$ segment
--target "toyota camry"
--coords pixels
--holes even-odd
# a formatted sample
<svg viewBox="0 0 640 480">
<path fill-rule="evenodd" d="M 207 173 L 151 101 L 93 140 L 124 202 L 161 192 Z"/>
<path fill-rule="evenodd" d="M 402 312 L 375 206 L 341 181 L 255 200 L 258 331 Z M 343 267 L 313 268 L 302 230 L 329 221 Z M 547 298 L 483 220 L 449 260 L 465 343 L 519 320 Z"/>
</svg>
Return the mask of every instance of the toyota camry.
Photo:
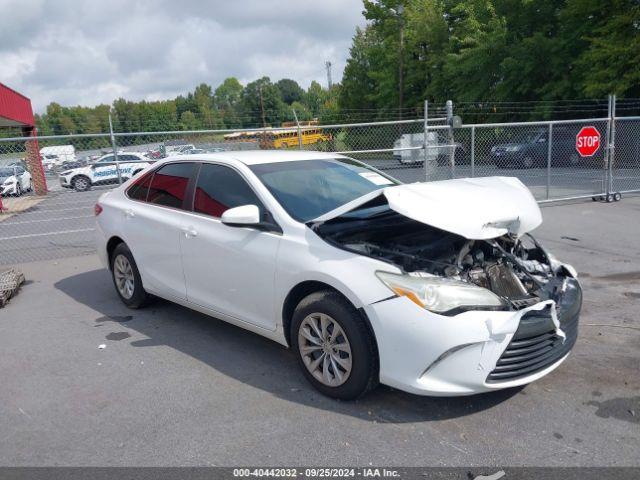
<svg viewBox="0 0 640 480">
<path fill-rule="evenodd" d="M 528 189 L 516 178 L 492 177 L 404 184 L 354 159 L 331 153 L 280 151 L 247 151 L 174 157 L 159 161 L 116 189 L 102 195 L 96 205 L 98 253 L 110 271 L 117 294 L 127 307 L 143 308 L 155 295 L 249 330 L 290 347 L 309 382 L 322 393 L 340 399 L 355 399 L 381 383 L 415 394 L 441 396 L 467 395 L 527 384 L 550 373 L 566 359 L 576 340 L 582 295 L 574 268 L 558 260 L 529 233 L 542 222 L 541 211 Z"/>
</svg>

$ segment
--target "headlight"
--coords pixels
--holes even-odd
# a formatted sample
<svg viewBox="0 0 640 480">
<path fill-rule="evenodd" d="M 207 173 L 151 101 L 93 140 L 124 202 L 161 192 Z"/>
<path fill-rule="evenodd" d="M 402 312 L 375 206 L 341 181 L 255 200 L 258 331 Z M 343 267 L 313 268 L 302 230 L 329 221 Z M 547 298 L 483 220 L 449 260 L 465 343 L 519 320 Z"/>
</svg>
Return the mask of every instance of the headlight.
<svg viewBox="0 0 640 480">
<path fill-rule="evenodd" d="M 61 176 L 66 176 L 72 173 L 72 170 L 68 170 L 63 172 L 62 172 L 58 175 Z"/>
<path fill-rule="evenodd" d="M 12 178 L 7 178 L 3 183 L 3 185 L 10 185 L 17 182 L 16 181 L 16 180 Z"/>
<path fill-rule="evenodd" d="M 511 152 L 516 152 L 522 150 L 522 146 L 518 145 L 513 145 L 515 146 L 510 146 L 506 147 L 506 151 Z"/>
<path fill-rule="evenodd" d="M 474 309 L 503 307 L 505 303 L 496 295 L 487 289 L 463 282 L 439 277 L 417 277 L 406 275 L 401 275 L 385 272 L 376 272 L 377 277 L 398 296 L 405 296 L 419 306 L 435 313 L 443 313 L 460 309 Z"/>
</svg>

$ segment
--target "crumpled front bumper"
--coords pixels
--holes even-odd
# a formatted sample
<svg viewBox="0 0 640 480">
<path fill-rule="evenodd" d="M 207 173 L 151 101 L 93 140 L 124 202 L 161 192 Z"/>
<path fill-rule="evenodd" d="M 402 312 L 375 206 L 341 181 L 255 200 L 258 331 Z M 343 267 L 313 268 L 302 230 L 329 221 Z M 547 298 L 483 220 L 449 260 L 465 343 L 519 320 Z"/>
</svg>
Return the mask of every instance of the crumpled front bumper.
<svg viewBox="0 0 640 480">
<path fill-rule="evenodd" d="M 577 325 L 582 299 L 581 289 L 576 279 L 568 279 L 565 283 L 565 291 L 555 300 L 548 300 L 518 311 L 467 311 L 454 316 L 442 316 L 426 311 L 404 297 L 396 297 L 366 306 L 365 310 L 376 336 L 380 361 L 380 383 L 419 395 L 448 396 L 468 395 L 527 384 L 544 376 L 553 370 L 568 356 L 577 336 Z M 518 342 L 526 344 L 523 350 Z"/>
</svg>

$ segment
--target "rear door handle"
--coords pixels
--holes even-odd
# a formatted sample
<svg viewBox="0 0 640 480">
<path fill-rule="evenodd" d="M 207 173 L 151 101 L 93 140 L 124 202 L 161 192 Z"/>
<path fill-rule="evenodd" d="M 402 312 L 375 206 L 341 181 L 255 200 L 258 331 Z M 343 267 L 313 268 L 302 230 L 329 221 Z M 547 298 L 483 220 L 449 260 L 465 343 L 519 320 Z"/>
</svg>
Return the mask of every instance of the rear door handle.
<svg viewBox="0 0 640 480">
<path fill-rule="evenodd" d="M 128 209 L 124 211 L 124 213 L 125 217 L 129 218 L 133 218 L 135 215 L 134 211 L 130 209 Z"/>
<path fill-rule="evenodd" d="M 182 227 L 181 230 L 185 236 L 187 238 L 191 238 L 195 237 L 199 234 L 198 233 L 193 227 L 190 226 L 186 227 Z"/>
</svg>

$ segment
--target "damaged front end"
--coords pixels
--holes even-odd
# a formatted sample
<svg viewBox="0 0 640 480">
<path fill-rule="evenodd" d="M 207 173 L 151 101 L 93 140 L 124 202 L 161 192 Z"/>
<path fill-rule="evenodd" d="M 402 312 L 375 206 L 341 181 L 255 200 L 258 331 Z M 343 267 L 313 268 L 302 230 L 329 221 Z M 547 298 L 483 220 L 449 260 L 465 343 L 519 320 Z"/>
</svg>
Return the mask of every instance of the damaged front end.
<svg viewBox="0 0 640 480">
<path fill-rule="evenodd" d="M 519 310 L 546 300 L 558 300 L 564 290 L 575 281 L 575 273 L 570 266 L 559 263 L 529 233 L 520 237 L 510 234 L 491 239 L 474 240 L 418 222 L 388 209 L 375 213 L 376 205 L 369 205 L 360 211 L 373 210 L 372 214 L 358 217 L 356 212 L 313 226 L 316 233 L 335 246 L 356 253 L 385 261 L 403 270 L 404 276 L 427 279 L 434 277 L 476 286 L 490 291 L 500 299 L 500 304 L 490 305 L 495 310 Z M 450 311 L 435 310 L 442 314 L 455 314 L 474 307 L 469 305 Z"/>
<path fill-rule="evenodd" d="M 526 231 L 521 228 L 517 216 L 506 222 L 492 222 L 489 228 L 500 229 L 502 234 L 491 237 L 485 234 L 487 222 L 473 224 L 474 219 L 447 219 L 448 225 L 465 224 L 455 232 L 427 224 L 424 218 L 412 218 L 390 206 L 384 196 L 378 196 L 350 210 L 308 225 L 323 239 L 337 248 L 380 260 L 396 267 L 377 272 L 378 278 L 389 287 L 397 301 L 405 297 L 425 310 L 440 317 L 425 317 L 422 337 L 414 333 L 401 335 L 394 326 L 381 326 L 384 338 L 379 340 L 381 350 L 415 351 L 416 363 L 424 363 L 420 371 L 406 372 L 402 379 L 384 378 L 387 383 L 411 387 L 416 393 L 437 394 L 464 394 L 525 383 L 549 372 L 566 357 L 576 341 L 582 294 L 575 270 L 569 265 L 560 263 L 528 233 L 535 221 L 531 221 Z M 385 318 L 402 305 L 393 300 L 372 304 L 368 310 L 372 316 Z M 459 234 L 463 229 L 479 233 L 475 239 Z M 423 354 L 425 344 L 433 346 L 437 352 Z M 470 370 L 464 366 L 472 357 L 477 367 Z M 381 365 L 381 379 L 391 369 Z M 448 317 L 452 321 L 445 326 L 442 320 Z M 402 315 L 414 315 L 403 308 Z"/>
</svg>

